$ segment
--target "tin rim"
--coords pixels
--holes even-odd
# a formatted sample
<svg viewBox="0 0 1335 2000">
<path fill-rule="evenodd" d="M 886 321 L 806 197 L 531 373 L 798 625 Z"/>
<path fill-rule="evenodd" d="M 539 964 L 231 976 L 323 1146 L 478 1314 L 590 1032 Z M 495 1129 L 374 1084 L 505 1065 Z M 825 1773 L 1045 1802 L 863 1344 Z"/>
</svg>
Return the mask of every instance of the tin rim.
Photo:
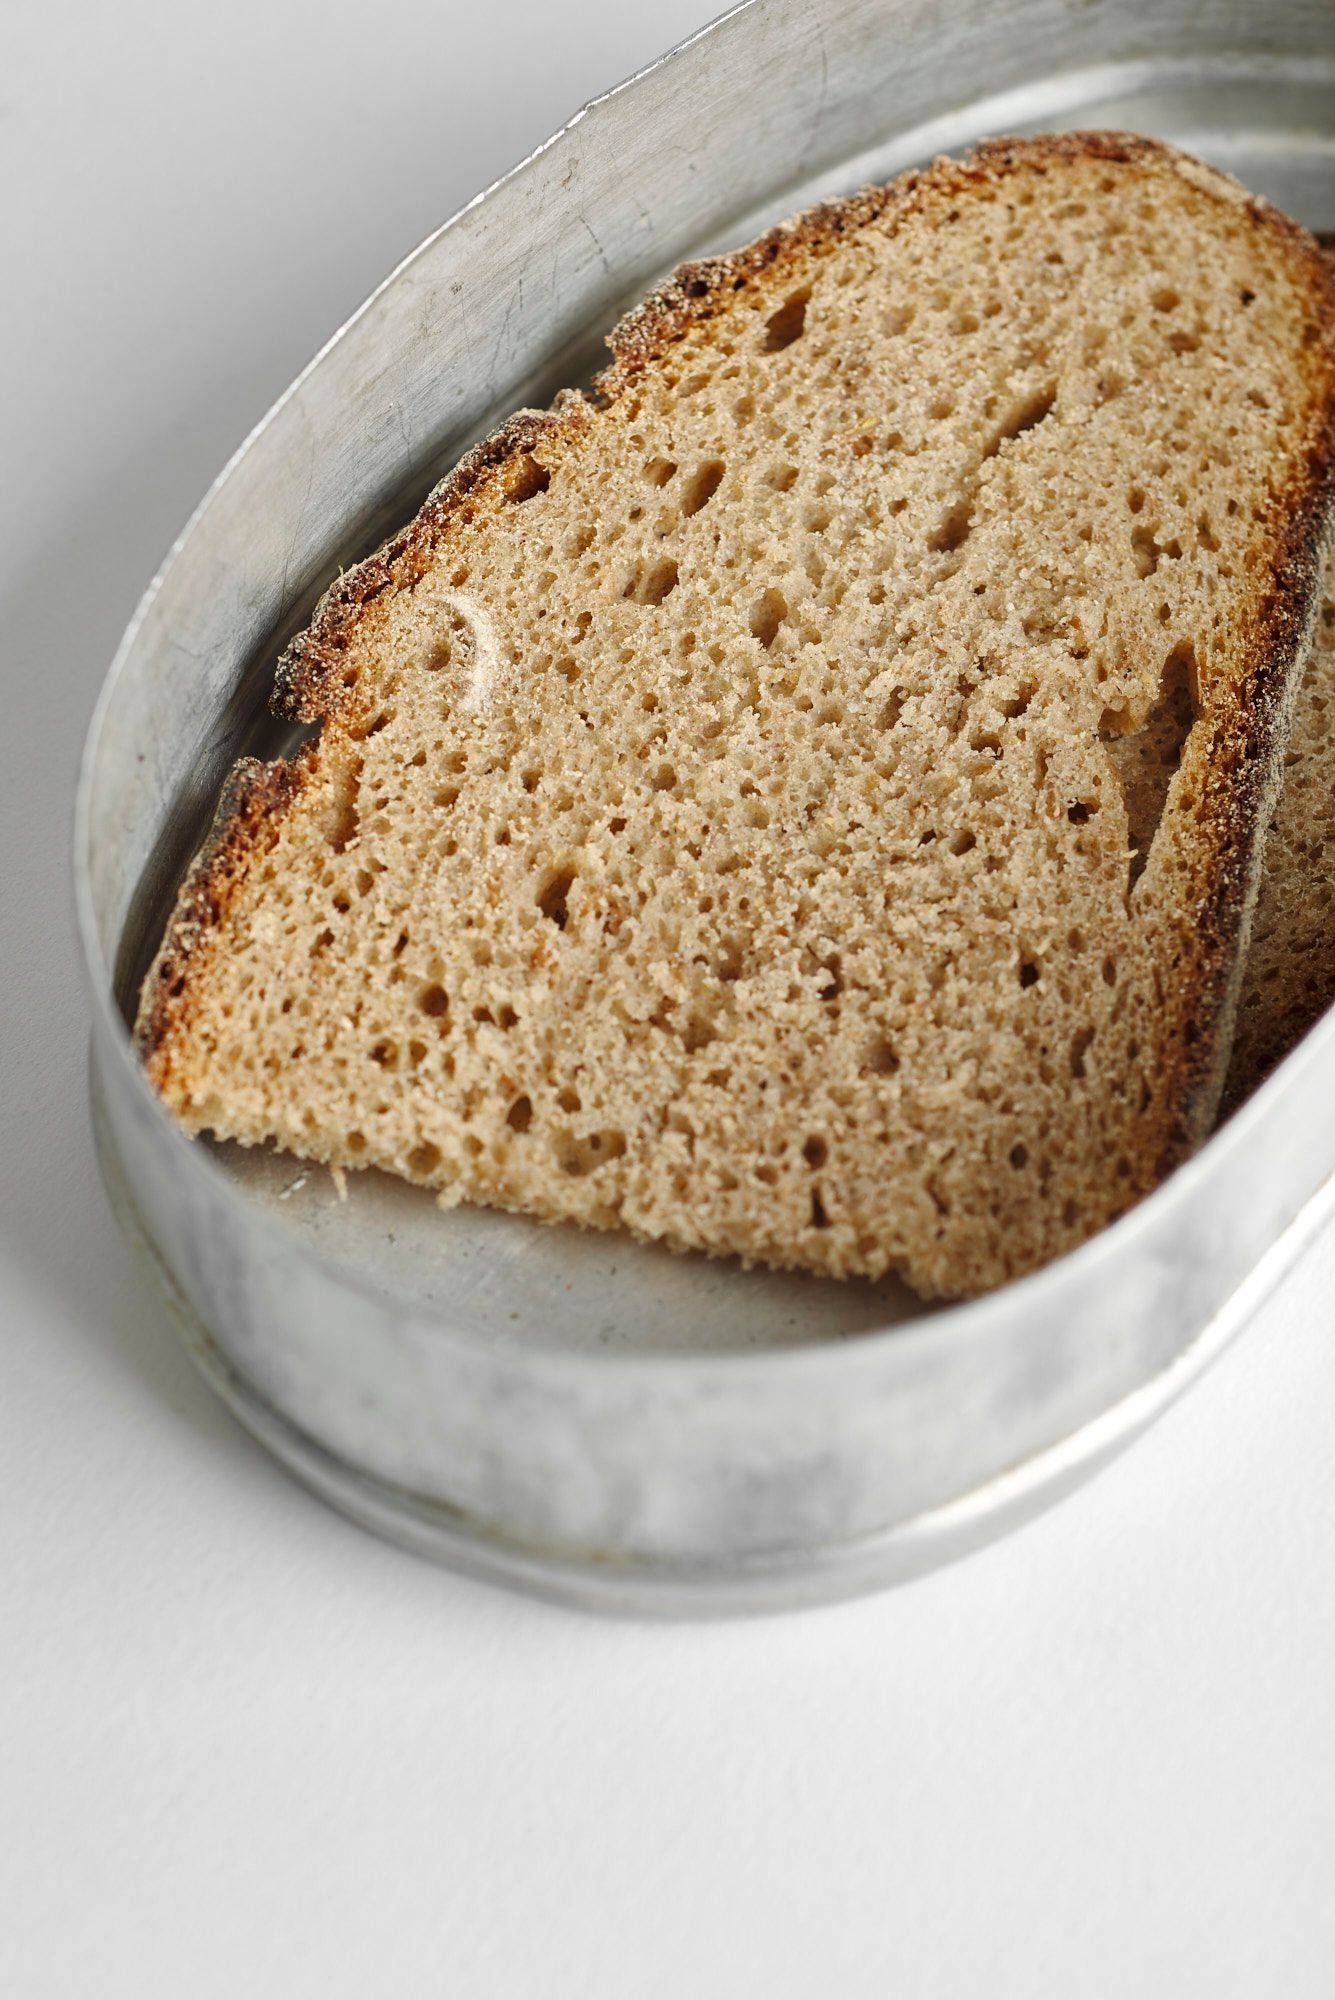
<svg viewBox="0 0 1335 2000">
<path fill-rule="evenodd" d="M 100 1115 L 101 1091 L 94 1059 L 90 1079 L 98 1162 L 111 1206 L 143 1264 L 149 1269 L 190 1360 L 239 1424 L 307 1490 L 363 1529 L 474 1580 L 503 1583 L 545 1600 L 629 1616 L 761 1615 L 833 1603 L 958 1562 L 1043 1513 L 1100 1472 L 1160 1418 L 1213 1363 L 1335 1212 L 1335 1171 L 1325 1180 L 1203 1329 L 1160 1371 L 1081 1426 L 960 1495 L 867 1536 L 795 1551 L 710 1562 L 697 1559 L 631 1558 L 545 1548 L 502 1535 L 458 1509 L 431 1502 L 358 1469 L 278 1411 L 224 1352 L 183 1296 L 139 1212 L 108 1121 Z"/>
</svg>

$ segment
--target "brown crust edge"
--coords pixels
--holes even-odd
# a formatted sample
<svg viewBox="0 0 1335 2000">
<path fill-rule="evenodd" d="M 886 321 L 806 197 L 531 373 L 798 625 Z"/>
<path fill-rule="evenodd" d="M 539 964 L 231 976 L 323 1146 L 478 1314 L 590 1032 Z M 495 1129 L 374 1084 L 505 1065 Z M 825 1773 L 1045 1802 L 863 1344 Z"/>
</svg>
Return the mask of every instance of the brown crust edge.
<svg viewBox="0 0 1335 2000">
<path fill-rule="evenodd" d="M 204 945 L 222 921 L 237 890 L 256 858 L 276 843 L 282 816 L 304 788 L 318 746 L 312 745 L 292 759 L 266 762 L 251 758 L 241 759 L 230 773 L 222 789 L 208 835 L 186 871 L 168 927 L 145 981 L 135 1038 L 156 1088 L 165 1091 L 170 1075 L 169 1039 L 183 1024 L 188 987 Z"/>
<path fill-rule="evenodd" d="M 1235 699 L 1212 720 L 1204 805 L 1214 823 L 1216 866 L 1198 919 L 1196 981 L 1187 998 L 1177 1087 L 1178 1121 L 1155 1171 L 1159 1180 L 1190 1154 L 1214 1128 L 1228 1072 L 1234 1018 L 1245 967 L 1247 941 L 1264 859 L 1264 842 L 1282 782 L 1283 762 L 1296 695 L 1319 606 L 1321 581 L 1335 526 L 1335 418 L 1327 426 L 1321 461 L 1285 525 L 1266 589 L 1255 654 Z"/>
<path fill-rule="evenodd" d="M 470 450 L 402 529 L 333 584 L 277 664 L 272 705 L 275 714 L 309 724 L 335 719 L 355 690 L 345 683 L 344 657 L 357 620 L 379 597 L 418 582 L 451 526 L 470 522 L 503 488 L 506 473 L 542 447 L 551 458 L 632 388 L 636 378 L 723 311 L 735 293 L 787 261 L 795 266 L 830 253 L 871 222 L 890 214 L 897 228 L 914 213 L 1025 168 L 1041 174 L 1072 161 L 1147 162 L 1188 174 L 1197 185 L 1237 204 L 1259 225 L 1286 238 L 1311 267 L 1329 315 L 1335 315 L 1335 276 L 1309 232 L 1231 177 L 1151 138 L 1115 131 L 1072 132 L 985 140 L 962 159 L 944 157 L 877 187 L 818 205 L 729 254 L 682 265 L 613 329 L 607 340 L 613 359 L 594 381 L 592 398 L 564 391 L 549 411 L 519 410 Z M 1168 1140 L 1152 1163 L 1151 1185 L 1187 1157 L 1208 1133 L 1224 1085 L 1231 1028 L 1260 863 L 1261 840 L 1274 800 L 1301 650 L 1319 590 L 1323 521 L 1335 493 L 1335 408 L 1327 407 L 1327 429 L 1268 585 L 1262 637 L 1233 713 L 1215 719 L 1230 740 L 1227 761 L 1210 760 L 1219 859 L 1192 943 L 1196 970 L 1183 999 L 1184 1042 Z M 187 873 L 156 960 L 145 981 L 135 1033 L 152 1083 L 169 1097 L 172 1038 L 188 1025 L 190 989 L 254 858 L 274 846 L 280 825 L 318 766 L 318 743 L 289 762 L 239 764 L 222 795 L 209 836 Z M 1240 764 L 1255 773 L 1235 788 Z"/>
</svg>

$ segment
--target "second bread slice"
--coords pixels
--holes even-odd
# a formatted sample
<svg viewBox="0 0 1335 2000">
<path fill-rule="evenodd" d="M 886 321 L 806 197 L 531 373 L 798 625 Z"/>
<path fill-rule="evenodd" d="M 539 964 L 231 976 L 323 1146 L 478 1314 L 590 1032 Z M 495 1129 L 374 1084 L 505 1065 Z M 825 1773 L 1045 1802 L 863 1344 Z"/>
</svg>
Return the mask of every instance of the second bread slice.
<svg viewBox="0 0 1335 2000">
<path fill-rule="evenodd" d="M 1224 1097 L 1225 1111 L 1235 1108 L 1335 1002 L 1335 553 L 1327 560 L 1311 654 L 1301 680 L 1285 759 L 1281 794 L 1264 845 L 1264 864 L 1248 952 L 1233 1052 Z M 1335 236 L 1319 237 L 1328 257 L 1335 261 Z"/>
</svg>

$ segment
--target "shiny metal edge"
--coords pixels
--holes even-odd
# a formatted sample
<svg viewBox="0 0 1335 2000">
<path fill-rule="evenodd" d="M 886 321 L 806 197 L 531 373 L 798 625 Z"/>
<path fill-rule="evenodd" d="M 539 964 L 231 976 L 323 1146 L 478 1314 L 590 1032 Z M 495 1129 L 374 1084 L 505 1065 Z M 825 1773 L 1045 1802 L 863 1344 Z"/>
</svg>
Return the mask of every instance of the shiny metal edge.
<svg viewBox="0 0 1335 2000">
<path fill-rule="evenodd" d="M 452 1572 L 575 1609 L 657 1620 L 750 1617 L 825 1606 L 907 1582 L 967 1557 L 1046 1512 L 1100 1472 L 1163 1415 L 1216 1361 L 1335 1212 L 1335 1173 L 1317 1190 L 1204 1330 L 1152 1379 L 1078 1430 L 948 1504 L 927 1510 L 884 1533 L 783 1558 L 715 1563 L 625 1560 L 590 1551 L 579 1556 L 507 1540 L 452 1508 L 425 1504 L 413 1494 L 355 1471 L 275 1409 L 224 1353 L 177 1286 L 134 1201 L 105 1112 L 94 1063 L 89 1079 L 97 1157 L 110 1204 L 138 1259 L 156 1285 L 191 1362 L 241 1426 L 309 1491 L 357 1526 Z"/>
</svg>

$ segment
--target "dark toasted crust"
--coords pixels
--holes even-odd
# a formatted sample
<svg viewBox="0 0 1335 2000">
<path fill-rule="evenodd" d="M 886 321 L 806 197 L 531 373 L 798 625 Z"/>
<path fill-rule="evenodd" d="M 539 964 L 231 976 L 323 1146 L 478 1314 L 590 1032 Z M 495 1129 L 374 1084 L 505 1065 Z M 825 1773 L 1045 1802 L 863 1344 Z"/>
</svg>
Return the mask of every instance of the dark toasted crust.
<svg viewBox="0 0 1335 2000">
<path fill-rule="evenodd" d="M 247 758 L 237 763 L 223 788 L 208 837 L 187 871 L 164 940 L 145 984 L 137 1031 L 140 1049 L 159 1088 L 170 1065 L 170 1043 L 188 1021 L 191 985 L 201 959 L 255 860 L 270 849 L 277 838 L 281 817 L 302 791 L 319 751 L 313 744 L 293 759 L 267 763 Z"/>
<path fill-rule="evenodd" d="M 589 396 L 565 393 L 549 412 L 520 411 L 470 451 L 402 530 L 328 590 L 307 630 L 289 645 L 276 670 L 274 711 L 306 723 L 335 720 L 359 698 L 344 659 L 360 620 L 379 598 L 417 583 L 452 531 L 487 512 L 530 457 L 553 469 L 674 349 L 700 335 L 747 289 L 798 287 L 820 261 L 884 217 L 896 228 L 924 209 L 948 226 L 956 198 L 1022 170 L 1044 175 L 1076 160 L 1170 164 L 1281 240 L 1310 277 L 1314 342 L 1335 318 L 1335 276 L 1307 231 L 1227 177 L 1141 136 L 1112 132 L 1075 132 L 983 142 L 966 160 L 949 159 L 811 210 L 730 255 L 684 265 L 617 326 L 608 340 L 613 357 Z M 1168 1137 L 1146 1164 L 1146 1186 L 1194 1148 L 1210 1127 L 1223 1080 L 1240 966 L 1239 936 L 1254 899 L 1260 839 L 1275 797 L 1298 663 L 1316 610 L 1327 518 L 1335 492 L 1335 384 L 1326 393 L 1327 426 L 1294 490 L 1274 492 L 1274 550 L 1258 588 L 1263 603 L 1257 642 L 1230 702 L 1215 705 L 1203 821 L 1213 835 L 1194 908 L 1181 913 L 1180 1067 L 1171 1099 L 1178 1111 Z M 209 952 L 252 861 L 276 841 L 281 820 L 318 768 L 318 745 L 291 764 L 238 767 L 208 842 L 192 868 L 145 990 L 138 1032 L 153 1080 L 162 1086 L 172 1043 L 188 1023 L 191 985 L 205 975 Z"/>
</svg>

